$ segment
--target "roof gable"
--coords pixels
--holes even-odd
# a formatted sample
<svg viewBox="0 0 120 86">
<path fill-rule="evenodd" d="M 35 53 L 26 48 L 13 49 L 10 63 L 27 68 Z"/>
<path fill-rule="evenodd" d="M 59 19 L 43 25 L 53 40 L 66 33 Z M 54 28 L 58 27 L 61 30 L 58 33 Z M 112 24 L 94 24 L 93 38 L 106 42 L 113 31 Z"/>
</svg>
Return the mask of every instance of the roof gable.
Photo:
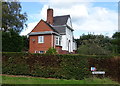
<svg viewBox="0 0 120 86">
<path fill-rule="evenodd" d="M 44 20 L 40 20 L 40 21 L 34 28 L 31 32 L 40 32 L 49 31 L 53 31 L 57 32 L 54 28 L 50 27 L 52 26 L 50 25 L 46 22 Z"/>
</svg>

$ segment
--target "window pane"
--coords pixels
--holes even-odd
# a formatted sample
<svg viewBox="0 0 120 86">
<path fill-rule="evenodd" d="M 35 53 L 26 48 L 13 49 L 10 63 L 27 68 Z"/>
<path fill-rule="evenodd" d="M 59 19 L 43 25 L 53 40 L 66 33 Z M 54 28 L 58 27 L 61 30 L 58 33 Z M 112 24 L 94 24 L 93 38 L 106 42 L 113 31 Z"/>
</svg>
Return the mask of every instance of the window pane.
<svg viewBox="0 0 120 86">
<path fill-rule="evenodd" d="M 44 43 L 44 36 L 38 36 L 38 43 Z"/>
<path fill-rule="evenodd" d="M 42 36 L 42 43 L 44 43 L 44 36 Z"/>
<path fill-rule="evenodd" d="M 56 45 L 59 45 L 59 37 L 56 37 Z"/>
<path fill-rule="evenodd" d="M 43 51 L 39 51 L 39 53 L 43 54 L 45 52 Z"/>
<path fill-rule="evenodd" d="M 59 45 L 61 45 L 61 39 L 59 37 Z"/>
</svg>

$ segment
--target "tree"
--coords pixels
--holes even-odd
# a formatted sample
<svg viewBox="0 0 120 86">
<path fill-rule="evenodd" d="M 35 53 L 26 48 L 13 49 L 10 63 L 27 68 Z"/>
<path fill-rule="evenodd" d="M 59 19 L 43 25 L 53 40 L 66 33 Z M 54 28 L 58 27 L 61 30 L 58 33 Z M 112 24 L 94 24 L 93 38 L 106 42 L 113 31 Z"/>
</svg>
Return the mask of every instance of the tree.
<svg viewBox="0 0 120 86">
<path fill-rule="evenodd" d="M 23 47 L 22 43 L 22 39 L 20 35 L 19 37 L 19 34 L 15 32 L 15 31 L 11 29 L 9 32 L 2 32 L 2 51 L 5 52 L 9 52 L 7 51 L 12 52 L 20 52 L 22 49 L 22 45 Z"/>
<path fill-rule="evenodd" d="M 13 30 L 12 29 L 8 32 L 2 32 L 2 51 L 5 52 L 15 52 L 28 51 L 28 40 L 27 36 L 21 36 Z"/>
<path fill-rule="evenodd" d="M 109 53 L 111 52 L 106 49 L 102 47 L 96 42 L 93 40 L 84 40 L 84 44 L 80 45 L 78 49 L 78 53 L 82 54 L 91 55 L 104 55 L 111 54 Z"/>
<path fill-rule="evenodd" d="M 10 29 L 12 29 L 19 33 L 21 32 L 24 27 L 24 26 L 28 26 L 24 23 L 27 21 L 27 14 L 25 13 L 21 13 L 22 8 L 20 4 L 20 2 L 2 2 L 2 30 L 5 32 L 9 30 Z"/>
<path fill-rule="evenodd" d="M 114 46 L 114 49 L 115 53 L 120 53 L 120 32 L 117 32 L 113 34 L 112 38 L 113 38 L 112 42 Z"/>
<path fill-rule="evenodd" d="M 78 49 L 78 53 L 82 54 L 95 55 L 103 55 L 110 54 L 112 52 L 111 47 L 112 47 L 111 40 L 109 37 L 106 37 L 102 35 L 97 35 L 87 34 L 89 35 L 84 35 L 80 36 L 79 42 L 80 42 L 79 48 Z"/>
<path fill-rule="evenodd" d="M 29 45 L 29 40 L 27 36 L 21 36 L 22 40 L 22 46 L 23 44 L 22 48 L 22 51 L 28 51 Z"/>
<path fill-rule="evenodd" d="M 79 39 L 75 39 L 76 45 L 77 43 L 77 48 L 78 48 L 80 44 L 80 40 Z"/>
<path fill-rule="evenodd" d="M 10 2 L 2 2 L 2 28 L 1 26 L 2 34 L 2 51 L 5 52 L 21 52 L 22 50 L 24 51 L 28 50 L 28 40 L 26 36 L 20 36 L 19 34 L 24 27 L 25 26 L 26 26 L 25 22 L 27 21 L 27 14 L 25 13 L 21 13 L 22 8 L 19 2 L 12 2 L 8 1 Z"/>
</svg>

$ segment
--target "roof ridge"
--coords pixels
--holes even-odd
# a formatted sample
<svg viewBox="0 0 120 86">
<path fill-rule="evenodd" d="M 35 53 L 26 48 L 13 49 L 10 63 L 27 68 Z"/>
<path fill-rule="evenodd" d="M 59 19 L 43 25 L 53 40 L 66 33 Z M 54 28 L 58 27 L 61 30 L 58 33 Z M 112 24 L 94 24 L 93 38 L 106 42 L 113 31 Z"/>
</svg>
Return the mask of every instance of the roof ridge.
<svg viewBox="0 0 120 86">
<path fill-rule="evenodd" d="M 70 15 L 62 15 L 60 16 L 53 16 L 56 17 L 60 17 L 69 16 L 70 18 Z"/>
</svg>

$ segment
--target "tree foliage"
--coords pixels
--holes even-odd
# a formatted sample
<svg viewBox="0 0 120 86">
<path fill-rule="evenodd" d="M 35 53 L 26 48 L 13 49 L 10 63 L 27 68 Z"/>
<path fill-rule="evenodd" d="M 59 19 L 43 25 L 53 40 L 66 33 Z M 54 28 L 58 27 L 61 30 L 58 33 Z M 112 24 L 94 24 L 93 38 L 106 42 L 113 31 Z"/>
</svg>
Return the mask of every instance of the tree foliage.
<svg viewBox="0 0 120 86">
<path fill-rule="evenodd" d="M 5 52 L 16 52 L 27 51 L 28 49 L 28 38 L 25 36 L 21 36 L 13 30 L 12 29 L 8 32 L 2 32 L 2 51 Z"/>
<path fill-rule="evenodd" d="M 114 46 L 114 49 L 116 53 L 120 53 L 120 32 L 117 32 L 113 34 L 112 38 L 113 38 L 112 42 Z"/>
<path fill-rule="evenodd" d="M 24 26 L 28 26 L 24 23 L 27 21 L 27 14 L 25 13 L 21 13 L 22 8 L 20 4 L 20 2 L 2 2 L 2 30 L 5 32 L 9 30 L 10 29 L 12 29 L 19 33 L 21 32 L 24 27 Z"/>
<path fill-rule="evenodd" d="M 26 26 L 25 22 L 27 21 L 27 14 L 25 13 L 21 13 L 22 9 L 21 4 L 20 6 L 20 2 L 9 2 L 11 1 L 5 2 L 6 1 L 2 2 L 2 28 L 1 26 L 2 32 L 2 51 L 5 52 L 14 52 L 27 51 L 28 49 L 28 38 L 25 36 L 20 36 L 19 34 L 24 27 L 25 26 Z"/>
<path fill-rule="evenodd" d="M 29 38 L 26 36 L 21 36 L 22 40 L 22 51 L 28 51 L 29 45 Z"/>
<path fill-rule="evenodd" d="M 78 53 L 82 54 L 93 55 L 103 55 L 110 54 L 112 52 L 112 48 L 111 39 L 108 37 L 106 37 L 102 35 L 97 35 L 87 34 L 89 35 L 84 35 L 80 36 L 79 43 L 80 44 L 78 49 Z"/>
<path fill-rule="evenodd" d="M 12 30 L 9 31 L 11 32 L 2 32 L 2 51 L 6 52 L 10 51 L 8 52 L 20 52 L 22 48 L 22 39 L 19 35 L 19 34 Z"/>
</svg>

